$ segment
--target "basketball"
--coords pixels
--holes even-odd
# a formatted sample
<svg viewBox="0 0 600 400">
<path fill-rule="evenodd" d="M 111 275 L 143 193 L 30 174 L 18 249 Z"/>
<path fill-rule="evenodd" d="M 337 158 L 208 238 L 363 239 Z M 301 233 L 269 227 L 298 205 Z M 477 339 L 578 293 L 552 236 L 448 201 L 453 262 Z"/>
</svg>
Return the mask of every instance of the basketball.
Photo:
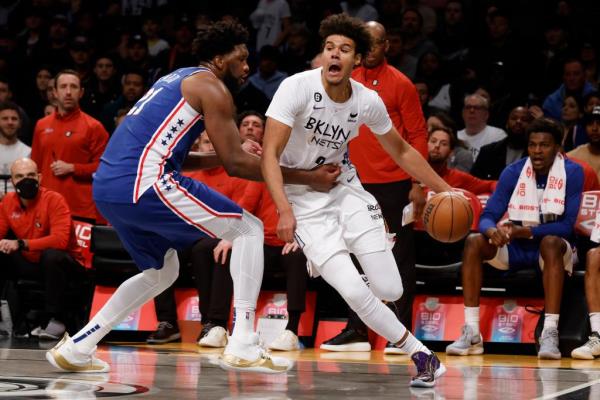
<svg viewBox="0 0 600 400">
<path fill-rule="evenodd" d="M 456 242 L 462 239 L 469 233 L 473 220 L 473 210 L 467 197 L 457 192 L 444 192 L 433 195 L 427 202 L 423 214 L 423 223 L 428 234 L 438 241 L 448 243 Z"/>
</svg>

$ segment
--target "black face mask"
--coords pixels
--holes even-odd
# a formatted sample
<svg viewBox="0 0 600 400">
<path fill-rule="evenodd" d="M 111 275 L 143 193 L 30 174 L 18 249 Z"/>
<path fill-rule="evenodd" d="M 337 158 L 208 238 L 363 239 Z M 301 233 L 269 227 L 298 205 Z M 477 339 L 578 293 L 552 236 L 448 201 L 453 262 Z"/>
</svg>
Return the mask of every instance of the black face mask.
<svg viewBox="0 0 600 400">
<path fill-rule="evenodd" d="M 30 200 L 33 199 L 37 196 L 39 189 L 39 184 L 38 180 L 31 178 L 24 178 L 15 185 L 15 188 L 18 195 L 24 199 Z"/>
</svg>

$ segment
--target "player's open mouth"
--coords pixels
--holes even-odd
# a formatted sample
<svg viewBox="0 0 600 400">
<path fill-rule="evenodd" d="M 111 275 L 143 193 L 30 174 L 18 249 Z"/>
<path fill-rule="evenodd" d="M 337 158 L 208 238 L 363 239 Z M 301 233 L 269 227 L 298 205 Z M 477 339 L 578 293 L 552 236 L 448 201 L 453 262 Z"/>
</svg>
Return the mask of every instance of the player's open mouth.
<svg viewBox="0 0 600 400">
<path fill-rule="evenodd" d="M 336 75 L 340 73 L 342 69 L 340 68 L 342 67 L 336 64 L 334 64 L 329 66 L 328 71 L 330 75 Z"/>
</svg>

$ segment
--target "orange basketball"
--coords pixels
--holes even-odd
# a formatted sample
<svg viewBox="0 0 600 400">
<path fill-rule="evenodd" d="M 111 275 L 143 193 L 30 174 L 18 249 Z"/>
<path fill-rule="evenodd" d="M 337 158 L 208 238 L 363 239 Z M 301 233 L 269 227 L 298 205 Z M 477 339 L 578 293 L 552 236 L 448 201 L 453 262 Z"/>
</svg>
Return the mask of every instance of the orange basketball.
<svg viewBox="0 0 600 400">
<path fill-rule="evenodd" d="M 426 231 L 435 239 L 441 242 L 451 243 L 461 240 L 469 233 L 473 220 L 473 210 L 469 200 L 463 195 L 457 192 L 443 192 L 433 195 L 427 202 L 423 214 L 423 221 Z"/>
</svg>

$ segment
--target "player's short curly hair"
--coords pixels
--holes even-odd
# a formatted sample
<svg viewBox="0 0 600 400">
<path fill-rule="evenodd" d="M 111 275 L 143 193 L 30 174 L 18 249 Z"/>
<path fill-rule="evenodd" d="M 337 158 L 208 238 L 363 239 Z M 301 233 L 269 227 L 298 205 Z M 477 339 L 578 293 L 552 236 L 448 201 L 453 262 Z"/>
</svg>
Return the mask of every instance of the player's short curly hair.
<svg viewBox="0 0 600 400">
<path fill-rule="evenodd" d="M 356 53 L 365 57 L 371 48 L 372 42 L 371 36 L 365 25 L 361 20 L 342 13 L 332 15 L 323 20 L 320 25 L 319 34 L 323 41 L 323 45 L 326 38 L 331 35 L 339 35 L 344 36 L 353 40 L 356 47 Z"/>
<path fill-rule="evenodd" d="M 553 136 L 555 143 L 561 145 L 564 133 L 564 129 L 562 124 L 558 121 L 552 118 L 546 117 L 541 117 L 536 119 L 529 124 L 527 131 L 527 139 L 533 133 L 547 133 Z"/>
<path fill-rule="evenodd" d="M 236 21 L 221 21 L 198 28 L 197 34 L 193 44 L 192 51 L 198 63 L 212 60 L 215 56 L 227 54 L 234 50 L 235 46 L 248 43 L 249 35 L 247 29 L 242 25 Z"/>
</svg>

